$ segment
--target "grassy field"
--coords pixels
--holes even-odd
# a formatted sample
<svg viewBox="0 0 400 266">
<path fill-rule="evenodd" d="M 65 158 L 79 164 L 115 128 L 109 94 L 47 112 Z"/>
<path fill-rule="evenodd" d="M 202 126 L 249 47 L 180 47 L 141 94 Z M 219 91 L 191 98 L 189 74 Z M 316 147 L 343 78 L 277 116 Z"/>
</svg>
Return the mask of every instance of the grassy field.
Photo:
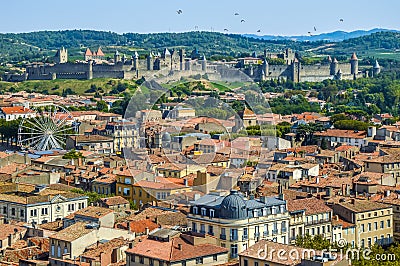
<svg viewBox="0 0 400 266">
<path fill-rule="evenodd" d="M 112 79 L 103 79 L 81 80 L 64 80 L 58 79 L 60 80 L 38 81 L 29 81 L 14 83 L 10 82 L 6 82 L 0 81 L 0 90 L 5 92 L 10 90 L 18 91 L 43 92 L 47 92 L 50 94 L 60 94 L 68 88 L 72 89 L 76 94 L 83 95 L 90 95 L 94 93 L 86 93 L 87 90 L 90 89 L 91 85 L 95 85 L 102 88 L 103 93 L 108 93 L 120 82 L 125 84 L 129 87 L 134 87 L 135 81 Z"/>
</svg>

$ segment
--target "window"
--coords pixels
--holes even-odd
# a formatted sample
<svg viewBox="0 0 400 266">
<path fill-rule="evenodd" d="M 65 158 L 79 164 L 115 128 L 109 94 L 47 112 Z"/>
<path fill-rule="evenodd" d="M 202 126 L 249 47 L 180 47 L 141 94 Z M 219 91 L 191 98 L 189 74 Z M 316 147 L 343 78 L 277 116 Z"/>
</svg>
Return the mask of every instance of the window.
<svg viewBox="0 0 400 266">
<path fill-rule="evenodd" d="M 131 178 L 125 178 L 125 184 L 131 184 Z"/>
<path fill-rule="evenodd" d="M 67 247 L 64 247 L 64 253 L 62 254 L 67 254 L 68 252 L 68 251 Z"/>
<path fill-rule="evenodd" d="M 149 264 L 150 266 L 154 266 L 154 259 L 150 258 L 149 260 Z"/>
<path fill-rule="evenodd" d="M 22 208 L 20 211 L 20 217 L 24 217 L 24 210 Z"/>
<path fill-rule="evenodd" d="M 202 257 L 198 257 L 197 259 L 196 257 L 196 264 L 203 264 L 203 258 Z"/>
<path fill-rule="evenodd" d="M 139 262 L 140 264 L 144 264 L 144 257 L 143 256 L 139 256 Z"/>
<path fill-rule="evenodd" d="M 57 257 L 61 257 L 61 248 L 58 244 L 57 249 Z"/>
<path fill-rule="evenodd" d="M 238 255 L 238 251 L 237 244 L 231 244 L 231 258 L 236 258 Z"/>
<path fill-rule="evenodd" d="M 44 215 L 48 215 L 48 208 L 42 208 L 41 210 L 41 214 Z"/>
<path fill-rule="evenodd" d="M 208 234 L 213 235 L 214 235 L 213 226 L 211 225 L 209 225 L 208 230 Z"/>
<path fill-rule="evenodd" d="M 371 223 L 368 223 L 368 230 L 369 232 L 373 230 L 372 229 Z"/>
<path fill-rule="evenodd" d="M 384 221 L 381 221 L 380 224 L 380 228 L 383 229 L 384 227 Z"/>
<path fill-rule="evenodd" d="M 242 266 L 248 266 L 248 260 L 246 259 L 244 259 L 244 265 Z"/>
<path fill-rule="evenodd" d="M 210 214 L 210 218 L 213 218 L 215 214 L 215 211 L 211 209 L 209 210 Z"/>
<path fill-rule="evenodd" d="M 164 262 L 159 260 L 158 263 L 159 266 L 164 266 Z"/>
<path fill-rule="evenodd" d="M 15 216 L 16 212 L 16 210 L 17 209 L 13 208 L 11 210 L 11 215 Z"/>
<path fill-rule="evenodd" d="M 201 208 L 201 214 L 202 216 L 206 216 L 206 209 L 205 208 Z"/>
<path fill-rule="evenodd" d="M 3 206 L 3 214 L 7 214 L 7 207 L 5 206 Z"/>
<path fill-rule="evenodd" d="M 192 222 L 192 230 L 193 232 L 197 232 L 197 224 L 194 222 Z"/>
<path fill-rule="evenodd" d="M 361 227 L 361 232 L 365 232 L 364 224 L 362 224 Z"/>
<path fill-rule="evenodd" d="M 136 256 L 135 255 L 131 255 L 130 260 L 131 262 L 135 262 L 135 258 Z"/>
<path fill-rule="evenodd" d="M 193 214 L 197 214 L 198 212 L 198 207 L 193 207 Z"/>
<path fill-rule="evenodd" d="M 75 210 L 75 204 L 68 204 L 68 211 L 70 212 Z"/>
<path fill-rule="evenodd" d="M 217 255 L 213 255 L 213 261 L 217 261 L 218 260 L 218 256 Z"/>
<path fill-rule="evenodd" d="M 202 224 L 200 226 L 200 233 L 205 234 L 205 226 L 206 225 Z"/>
<path fill-rule="evenodd" d="M 55 254 L 55 246 L 53 245 L 51 245 L 51 256 L 54 256 Z"/>
<path fill-rule="evenodd" d="M 374 230 L 378 230 L 378 223 L 376 222 L 374 222 Z"/>
<path fill-rule="evenodd" d="M 38 210 L 34 209 L 30 211 L 30 215 L 33 217 L 36 217 L 37 215 L 37 211 Z"/>
<path fill-rule="evenodd" d="M 129 196 L 130 194 L 130 188 L 123 188 L 123 195 L 125 196 Z"/>
<path fill-rule="evenodd" d="M 256 260 L 254 263 L 254 266 L 259 266 L 259 264 Z"/>
<path fill-rule="evenodd" d="M 391 221 L 389 218 L 387 221 L 387 228 L 390 228 L 391 226 Z"/>
</svg>

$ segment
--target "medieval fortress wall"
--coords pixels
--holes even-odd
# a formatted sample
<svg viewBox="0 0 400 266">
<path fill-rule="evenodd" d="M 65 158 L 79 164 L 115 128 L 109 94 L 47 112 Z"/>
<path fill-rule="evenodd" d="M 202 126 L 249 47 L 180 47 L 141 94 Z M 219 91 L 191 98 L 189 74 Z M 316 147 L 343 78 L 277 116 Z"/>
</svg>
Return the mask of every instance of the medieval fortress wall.
<svg viewBox="0 0 400 266">
<path fill-rule="evenodd" d="M 257 81 L 274 79 L 291 80 L 295 82 L 310 81 L 321 81 L 327 79 L 355 79 L 369 74 L 358 70 L 358 59 L 355 53 L 351 56 L 350 63 L 343 63 L 329 57 L 327 63 L 312 65 L 302 65 L 292 50 L 288 49 L 281 53 L 273 54 L 264 53 L 263 57 L 255 57 L 240 58 L 235 62 L 208 62 L 204 56 L 200 56 L 196 49 L 187 57 L 184 49 L 171 50 L 165 49 L 161 52 L 150 52 L 145 59 L 140 59 L 136 51 L 129 59 L 116 51 L 113 59 L 107 61 L 100 47 L 96 52 L 92 52 L 89 48 L 86 50 L 84 60 L 73 63 L 68 62 L 68 51 L 63 48 L 57 51 L 53 64 L 34 63 L 27 66 L 24 74 L 4 74 L 3 81 L 19 82 L 27 80 L 81 79 L 89 80 L 95 78 L 135 79 L 140 77 L 151 78 L 157 78 L 169 76 L 181 77 L 199 74 L 206 74 L 214 79 L 218 79 L 234 81 L 242 81 L 251 79 Z M 281 58 L 286 63 L 282 65 L 269 65 L 268 60 L 272 58 Z M 379 65 L 376 61 L 372 74 L 377 74 L 381 71 Z"/>
</svg>

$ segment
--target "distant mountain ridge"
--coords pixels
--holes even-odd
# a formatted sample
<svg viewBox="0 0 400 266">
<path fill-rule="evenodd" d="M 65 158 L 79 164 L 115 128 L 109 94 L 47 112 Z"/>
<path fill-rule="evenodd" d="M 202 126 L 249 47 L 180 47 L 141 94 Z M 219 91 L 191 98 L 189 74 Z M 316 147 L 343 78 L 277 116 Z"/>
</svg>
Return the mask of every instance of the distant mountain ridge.
<svg viewBox="0 0 400 266">
<path fill-rule="evenodd" d="M 277 41 L 282 40 L 303 41 L 307 41 L 311 42 L 320 41 L 339 42 L 347 39 L 356 38 L 368 35 L 379 32 L 400 32 L 399 30 L 386 29 L 380 28 L 376 28 L 369 30 L 358 30 L 349 32 L 343 31 L 336 31 L 328 33 L 323 33 L 309 36 L 305 35 L 285 36 L 267 35 L 243 34 L 243 36 L 248 37 L 265 40 L 273 41 L 273 40 Z M 311 32 L 312 35 L 315 32 Z"/>
</svg>

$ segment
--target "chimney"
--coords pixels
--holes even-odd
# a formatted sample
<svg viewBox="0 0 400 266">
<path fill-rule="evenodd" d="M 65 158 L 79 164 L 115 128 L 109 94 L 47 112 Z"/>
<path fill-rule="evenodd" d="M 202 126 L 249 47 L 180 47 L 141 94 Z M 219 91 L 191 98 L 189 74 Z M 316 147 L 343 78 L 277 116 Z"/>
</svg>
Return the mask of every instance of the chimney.
<svg viewBox="0 0 400 266">
<path fill-rule="evenodd" d="M 149 235 L 149 229 L 150 228 L 146 227 L 145 232 L 146 235 Z"/>
<path fill-rule="evenodd" d="M 178 249 L 181 250 L 182 250 L 182 244 L 178 244 Z"/>
<path fill-rule="evenodd" d="M 320 177 L 316 177 L 316 184 L 319 184 L 320 179 L 318 178 Z"/>
<path fill-rule="evenodd" d="M 389 197 L 391 193 L 391 191 L 390 190 L 386 190 L 385 193 L 385 197 Z"/>
<path fill-rule="evenodd" d="M 128 234 L 129 233 L 130 235 L 131 231 L 131 225 L 130 227 L 131 223 L 129 220 L 127 223 Z"/>
<path fill-rule="evenodd" d="M 355 198 L 352 198 L 350 202 L 351 202 L 352 205 L 356 204 L 355 203 Z"/>
<path fill-rule="evenodd" d="M 279 199 L 281 200 L 285 200 L 284 194 L 282 193 L 279 194 Z"/>
</svg>

